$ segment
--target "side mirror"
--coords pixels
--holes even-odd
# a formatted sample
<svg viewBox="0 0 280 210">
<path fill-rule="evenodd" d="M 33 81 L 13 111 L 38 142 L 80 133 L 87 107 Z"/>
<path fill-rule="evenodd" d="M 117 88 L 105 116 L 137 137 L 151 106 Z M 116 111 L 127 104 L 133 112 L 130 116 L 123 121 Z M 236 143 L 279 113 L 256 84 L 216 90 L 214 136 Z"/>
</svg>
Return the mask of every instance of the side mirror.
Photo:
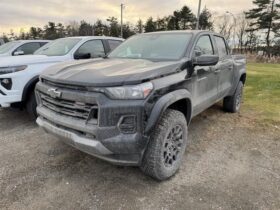
<svg viewBox="0 0 280 210">
<path fill-rule="evenodd" d="M 215 55 L 200 55 L 202 56 L 195 57 L 193 60 L 193 65 L 196 66 L 213 66 L 217 64 L 219 60 L 219 56 Z"/>
<path fill-rule="evenodd" d="M 195 57 L 198 57 L 202 55 L 202 52 L 199 50 L 195 50 L 194 53 L 195 53 Z"/>
<path fill-rule="evenodd" d="M 16 51 L 12 54 L 15 56 L 24 55 L 25 54 L 24 51 L 20 50 L 18 51 Z"/>
<path fill-rule="evenodd" d="M 91 58 L 91 54 L 89 53 L 78 53 L 74 55 L 74 59 L 87 59 Z"/>
</svg>

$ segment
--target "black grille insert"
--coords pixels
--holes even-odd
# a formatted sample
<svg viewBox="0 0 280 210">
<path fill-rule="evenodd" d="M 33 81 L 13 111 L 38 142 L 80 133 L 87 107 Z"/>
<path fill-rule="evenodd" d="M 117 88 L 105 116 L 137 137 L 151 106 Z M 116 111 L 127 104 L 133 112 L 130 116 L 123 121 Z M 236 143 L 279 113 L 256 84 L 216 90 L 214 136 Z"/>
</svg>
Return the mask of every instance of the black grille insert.
<svg viewBox="0 0 280 210">
<path fill-rule="evenodd" d="M 93 121 L 91 120 L 95 120 L 97 124 L 98 112 L 98 105 L 96 104 L 91 104 L 80 102 L 67 100 L 58 98 L 54 98 L 48 95 L 41 93 L 40 92 L 40 96 L 42 103 L 42 105 L 51 110 L 57 113 L 62 114 L 68 116 L 75 117 L 81 119 Z"/>
<path fill-rule="evenodd" d="M 74 90 L 87 91 L 87 88 L 83 86 L 73 85 L 69 85 L 61 83 L 54 82 L 44 79 L 42 79 L 42 83 L 46 84 L 50 86 L 56 87 L 64 89 Z"/>
</svg>

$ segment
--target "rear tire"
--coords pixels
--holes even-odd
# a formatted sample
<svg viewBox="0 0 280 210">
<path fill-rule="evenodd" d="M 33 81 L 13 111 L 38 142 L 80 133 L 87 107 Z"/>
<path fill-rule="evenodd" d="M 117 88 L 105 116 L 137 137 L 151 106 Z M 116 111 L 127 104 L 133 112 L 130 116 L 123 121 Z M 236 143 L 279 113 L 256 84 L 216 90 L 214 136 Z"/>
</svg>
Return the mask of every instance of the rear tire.
<svg viewBox="0 0 280 210">
<path fill-rule="evenodd" d="M 229 96 L 224 98 L 223 105 L 224 110 L 228 112 L 235 113 L 239 111 L 241 106 L 243 91 L 243 83 L 240 81 L 238 84 L 238 85 L 233 96 Z"/>
<path fill-rule="evenodd" d="M 165 180 L 169 178 L 174 175 L 178 171 L 185 152 L 187 140 L 187 122 L 184 114 L 176 110 L 168 109 L 162 116 L 153 133 L 143 158 L 143 160 L 140 169 L 146 174 L 160 181 Z"/>
<path fill-rule="evenodd" d="M 26 103 L 26 109 L 31 118 L 34 120 L 37 118 L 37 112 L 36 110 L 37 104 L 34 89 L 29 95 L 29 96 Z"/>
</svg>

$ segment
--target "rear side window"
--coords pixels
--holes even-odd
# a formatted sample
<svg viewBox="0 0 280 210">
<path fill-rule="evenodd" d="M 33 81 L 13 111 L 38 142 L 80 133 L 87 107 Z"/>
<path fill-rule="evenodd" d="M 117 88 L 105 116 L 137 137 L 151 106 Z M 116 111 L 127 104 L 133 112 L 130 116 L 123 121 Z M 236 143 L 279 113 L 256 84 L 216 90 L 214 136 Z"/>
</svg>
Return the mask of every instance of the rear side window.
<svg viewBox="0 0 280 210">
<path fill-rule="evenodd" d="M 210 36 L 206 35 L 202 35 L 204 36 L 201 36 L 196 44 L 194 51 L 194 56 L 207 55 L 213 55 L 214 53 L 213 46 L 211 41 Z"/>
<path fill-rule="evenodd" d="M 105 52 L 103 44 L 101 40 L 90 40 L 92 41 L 88 41 L 81 46 L 77 51 L 76 53 L 79 54 L 86 54 L 90 53 L 91 57 L 92 58 L 103 57 L 105 56 Z"/>
<path fill-rule="evenodd" d="M 35 51 L 41 47 L 40 43 L 35 42 L 33 43 L 28 43 L 24 44 L 16 49 L 15 51 L 23 51 L 25 55 L 33 54 Z"/>
<path fill-rule="evenodd" d="M 49 42 L 41 42 L 40 45 L 41 47 L 48 43 Z"/>
<path fill-rule="evenodd" d="M 122 41 L 114 40 L 108 40 L 108 42 L 111 52 L 113 50 L 122 43 Z"/>
<path fill-rule="evenodd" d="M 215 38 L 215 40 L 217 45 L 218 51 L 220 58 L 223 58 L 227 56 L 228 54 L 228 52 L 226 44 L 224 38 L 218 36 L 214 36 Z"/>
</svg>

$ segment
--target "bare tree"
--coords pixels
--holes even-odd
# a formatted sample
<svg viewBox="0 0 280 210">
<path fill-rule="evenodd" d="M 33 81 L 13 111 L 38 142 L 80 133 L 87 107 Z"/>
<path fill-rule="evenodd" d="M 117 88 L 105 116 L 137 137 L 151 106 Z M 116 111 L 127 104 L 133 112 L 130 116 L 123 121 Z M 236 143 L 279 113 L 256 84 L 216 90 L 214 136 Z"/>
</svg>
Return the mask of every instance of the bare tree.
<svg viewBox="0 0 280 210">
<path fill-rule="evenodd" d="M 249 21 L 246 17 L 244 13 L 241 13 L 237 18 L 236 31 L 238 39 L 238 47 L 241 53 L 243 52 L 243 48 L 245 44 L 245 41 L 247 34 L 246 28 L 247 29 L 249 25 Z"/>
<path fill-rule="evenodd" d="M 218 16 L 214 22 L 218 23 L 217 24 L 216 28 L 217 32 L 223 35 L 227 41 L 230 41 L 232 38 L 235 25 L 231 17 L 225 14 L 221 16 Z"/>
</svg>

